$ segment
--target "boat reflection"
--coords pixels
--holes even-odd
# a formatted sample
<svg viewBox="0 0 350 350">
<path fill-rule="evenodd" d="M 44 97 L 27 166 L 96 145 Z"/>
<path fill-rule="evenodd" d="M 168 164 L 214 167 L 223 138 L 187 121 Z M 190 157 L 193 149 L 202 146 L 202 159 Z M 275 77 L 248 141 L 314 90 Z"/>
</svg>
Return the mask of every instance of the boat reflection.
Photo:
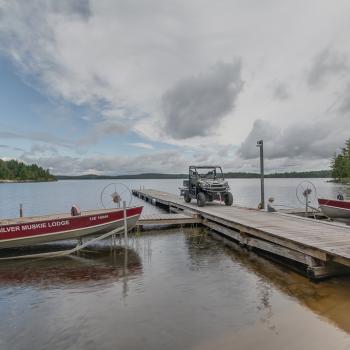
<svg viewBox="0 0 350 350">
<path fill-rule="evenodd" d="M 117 246 L 113 249 L 106 245 L 93 250 L 82 251 L 77 255 L 72 255 L 63 257 L 19 260 L 9 260 L 1 262 L 0 267 L 0 283 L 2 287 L 23 287 L 27 286 L 45 288 L 49 289 L 56 288 L 61 286 L 65 288 L 94 285 L 109 284 L 121 279 L 125 280 L 142 274 L 142 264 L 141 259 L 134 249 Z M 51 248 L 58 249 L 62 247 L 51 247 Z"/>
</svg>

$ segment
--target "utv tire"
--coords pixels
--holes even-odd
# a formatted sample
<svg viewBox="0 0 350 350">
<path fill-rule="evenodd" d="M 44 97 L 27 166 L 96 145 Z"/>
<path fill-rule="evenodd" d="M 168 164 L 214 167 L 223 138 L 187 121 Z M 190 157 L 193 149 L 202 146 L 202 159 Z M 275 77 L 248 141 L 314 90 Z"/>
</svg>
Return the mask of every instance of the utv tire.
<svg viewBox="0 0 350 350">
<path fill-rule="evenodd" d="M 197 196 L 197 204 L 199 207 L 203 207 L 205 205 L 206 197 L 204 193 L 200 192 Z"/>
<path fill-rule="evenodd" d="M 191 198 L 188 193 L 185 193 L 184 196 L 184 200 L 186 203 L 190 203 L 191 202 Z"/>
<path fill-rule="evenodd" d="M 224 201 L 226 206 L 231 206 L 233 203 L 233 197 L 232 193 L 229 192 L 225 194 Z"/>
</svg>

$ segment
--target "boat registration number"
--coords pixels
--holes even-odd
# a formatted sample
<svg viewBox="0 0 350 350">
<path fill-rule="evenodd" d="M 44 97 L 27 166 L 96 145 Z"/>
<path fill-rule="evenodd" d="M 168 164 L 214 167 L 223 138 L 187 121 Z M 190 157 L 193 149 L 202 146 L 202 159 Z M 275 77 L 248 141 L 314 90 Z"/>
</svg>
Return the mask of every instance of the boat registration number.
<svg viewBox="0 0 350 350">
<path fill-rule="evenodd" d="M 98 216 L 90 217 L 90 221 L 94 221 L 104 219 L 108 219 L 109 217 L 109 215 L 105 214 L 107 215 L 100 215 Z"/>
</svg>

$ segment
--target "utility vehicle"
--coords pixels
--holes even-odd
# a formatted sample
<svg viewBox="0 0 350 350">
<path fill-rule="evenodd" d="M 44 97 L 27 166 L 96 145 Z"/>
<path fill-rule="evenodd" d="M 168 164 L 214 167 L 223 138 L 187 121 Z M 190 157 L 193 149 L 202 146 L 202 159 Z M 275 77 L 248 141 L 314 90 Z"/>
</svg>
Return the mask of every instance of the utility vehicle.
<svg viewBox="0 0 350 350">
<path fill-rule="evenodd" d="M 231 206 L 233 202 L 233 197 L 228 183 L 224 178 L 221 166 L 189 166 L 189 175 L 188 179 L 183 181 L 183 186 L 181 189 L 181 196 L 183 196 L 186 203 L 190 203 L 192 199 L 197 200 L 197 205 L 200 207 L 204 206 L 206 202 L 211 202 L 214 200 L 224 201 L 225 205 Z"/>
</svg>

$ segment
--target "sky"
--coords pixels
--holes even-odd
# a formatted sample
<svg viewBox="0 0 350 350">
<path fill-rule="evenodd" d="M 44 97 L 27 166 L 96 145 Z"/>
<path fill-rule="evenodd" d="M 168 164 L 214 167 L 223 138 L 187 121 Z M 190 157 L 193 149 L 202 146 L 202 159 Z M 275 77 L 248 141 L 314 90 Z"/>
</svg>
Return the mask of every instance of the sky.
<svg viewBox="0 0 350 350">
<path fill-rule="evenodd" d="M 350 1 L 307 0 L 264 0 L 137 0 L 0 0 L 0 158 L 18 160 L 43 166 L 55 174 L 73 175 L 90 173 L 101 174 L 131 174 L 148 172 L 185 173 L 189 165 L 221 164 L 225 171 L 259 171 L 259 150 L 256 146 L 257 140 L 264 139 L 265 167 L 267 172 L 314 170 L 327 169 L 333 154 L 339 151 L 350 134 L 350 40 Z"/>
</svg>

